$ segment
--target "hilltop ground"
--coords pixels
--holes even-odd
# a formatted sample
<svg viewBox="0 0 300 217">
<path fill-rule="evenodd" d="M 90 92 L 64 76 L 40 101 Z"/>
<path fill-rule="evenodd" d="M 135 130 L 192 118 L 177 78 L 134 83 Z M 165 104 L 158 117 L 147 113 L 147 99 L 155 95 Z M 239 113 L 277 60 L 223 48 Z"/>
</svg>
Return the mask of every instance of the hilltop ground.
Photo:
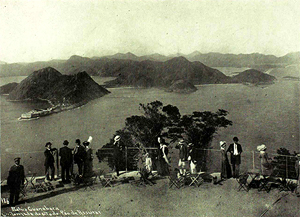
<svg viewBox="0 0 300 217">
<path fill-rule="evenodd" d="M 230 179 L 219 184 L 215 185 L 211 183 L 203 183 L 199 188 L 195 187 L 184 187 L 180 189 L 169 189 L 168 185 L 169 179 L 159 179 L 154 186 L 138 186 L 135 184 L 119 184 L 113 187 L 108 187 L 104 188 L 100 183 L 94 185 L 93 188 L 82 188 L 70 192 L 48 197 L 38 200 L 31 200 L 24 204 L 21 204 L 17 207 L 31 209 L 45 207 L 57 209 L 57 216 L 159 216 L 210 216 L 214 217 L 223 216 L 299 216 L 299 212 L 300 198 L 289 192 L 281 192 L 277 189 L 273 189 L 268 193 L 264 191 L 258 192 L 258 189 L 252 189 L 248 192 L 242 191 L 237 191 L 239 185 L 235 179 Z M 1 209 L 3 216 L 11 211 L 10 207 L 5 207 Z M 95 213 L 83 213 L 88 211 Z"/>
</svg>

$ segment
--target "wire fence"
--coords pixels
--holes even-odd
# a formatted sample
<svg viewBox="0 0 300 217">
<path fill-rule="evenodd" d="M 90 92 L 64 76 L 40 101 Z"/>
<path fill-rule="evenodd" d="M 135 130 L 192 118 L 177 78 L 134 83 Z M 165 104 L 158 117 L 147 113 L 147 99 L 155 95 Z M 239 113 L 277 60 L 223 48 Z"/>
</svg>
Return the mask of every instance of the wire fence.
<svg viewBox="0 0 300 217">
<path fill-rule="evenodd" d="M 14 157 L 21 157 L 21 163 L 24 167 L 26 175 L 35 174 L 40 176 L 44 175 L 45 170 L 44 165 L 45 156 L 43 151 L 38 151 L 36 152 L 6 153 L 5 155 L 1 155 L 2 161 L 9 159 L 12 163 L 9 165 L 12 166 Z M 288 155 L 268 154 L 270 163 L 273 165 L 274 170 L 273 174 L 278 177 L 287 178 L 296 178 L 296 173 L 295 164 L 297 160 L 297 157 L 293 155 Z M 211 173 L 216 173 L 221 172 L 222 156 L 221 151 L 216 149 L 196 149 L 198 156 L 207 156 L 197 163 L 198 172 L 200 171 Z M 121 167 L 122 170 L 129 171 L 137 170 L 140 158 L 141 158 L 139 149 L 134 147 L 126 147 L 123 152 Z M 93 152 L 94 158 L 93 162 L 94 164 L 94 168 L 101 167 L 110 168 L 110 171 L 113 171 L 114 160 L 113 155 L 113 148 L 102 148 Z M 244 151 L 241 156 L 240 173 L 252 170 L 261 171 L 261 164 L 259 156 L 259 152 L 253 151 Z M 169 152 L 168 156 L 171 168 L 177 168 L 179 159 L 179 150 L 171 147 L 169 147 Z M 154 147 L 146 148 L 150 155 L 154 164 L 154 170 L 156 170 L 155 162 L 157 161 L 158 148 Z M 59 177 L 60 169 L 59 158 L 55 156 L 55 172 Z M 6 179 L 8 175 L 9 167 L 6 168 L 2 166 L 2 180 Z M 230 161 L 230 156 L 228 155 L 229 163 Z M 76 169 L 74 165 L 74 172 Z M 98 164 L 100 160 L 101 164 Z M 189 169 L 188 165 L 187 169 Z"/>
<path fill-rule="evenodd" d="M 269 162 L 273 168 L 273 175 L 278 177 L 295 179 L 297 175 L 296 172 L 295 166 L 297 159 L 297 157 L 293 155 L 268 154 L 269 158 Z M 202 160 L 197 163 L 197 167 L 199 171 L 211 173 L 216 173 L 221 172 L 222 158 L 222 154 L 220 150 L 216 149 L 196 149 L 198 156 L 205 156 Z M 240 172 L 256 171 L 261 172 L 261 159 L 259 156 L 259 152 L 253 151 L 246 151 L 242 153 L 241 158 Z M 138 148 L 131 147 L 129 148 L 125 148 L 123 155 L 124 160 L 123 163 L 123 169 L 127 171 L 137 170 L 138 166 L 138 162 L 140 159 L 139 152 Z M 100 160 L 106 162 L 112 167 L 113 165 L 113 148 L 103 148 L 98 150 L 97 154 Z M 171 168 L 177 168 L 179 159 L 179 150 L 174 148 L 170 148 L 168 157 L 170 162 Z M 145 149 L 150 153 L 150 155 L 154 164 L 154 170 L 155 166 L 156 157 L 158 152 L 158 148 L 152 148 L 154 147 Z M 230 163 L 230 157 L 228 153 L 228 158 Z"/>
</svg>

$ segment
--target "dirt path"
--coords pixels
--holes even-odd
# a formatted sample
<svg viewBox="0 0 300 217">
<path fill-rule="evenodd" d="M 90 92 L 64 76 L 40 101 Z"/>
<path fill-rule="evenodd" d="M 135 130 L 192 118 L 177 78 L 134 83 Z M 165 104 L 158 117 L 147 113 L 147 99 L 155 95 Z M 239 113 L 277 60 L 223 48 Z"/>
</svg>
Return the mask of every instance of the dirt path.
<svg viewBox="0 0 300 217">
<path fill-rule="evenodd" d="M 39 208 L 44 206 L 48 207 L 57 208 L 60 216 L 159 216 L 209 216 L 213 217 L 236 216 L 260 216 L 280 197 L 286 193 L 274 189 L 270 193 L 260 192 L 253 188 L 249 192 L 237 191 L 238 183 L 233 179 L 228 180 L 220 185 L 214 185 L 211 183 L 205 183 L 198 188 L 194 187 L 185 187 L 181 189 L 168 189 L 168 179 L 162 180 L 156 180 L 157 184 L 153 186 L 138 186 L 131 184 L 124 184 L 116 186 L 112 188 L 103 188 L 99 184 L 94 186 L 94 191 L 90 188 L 84 189 L 84 188 L 38 201 L 20 205 L 21 208 L 25 209 L 29 207 Z M 290 194 L 283 198 L 273 207 L 264 214 L 264 216 L 296 216 L 299 208 L 300 198 Z M 12 209 L 8 207 L 2 209 L 2 214 L 8 213 Z"/>
</svg>

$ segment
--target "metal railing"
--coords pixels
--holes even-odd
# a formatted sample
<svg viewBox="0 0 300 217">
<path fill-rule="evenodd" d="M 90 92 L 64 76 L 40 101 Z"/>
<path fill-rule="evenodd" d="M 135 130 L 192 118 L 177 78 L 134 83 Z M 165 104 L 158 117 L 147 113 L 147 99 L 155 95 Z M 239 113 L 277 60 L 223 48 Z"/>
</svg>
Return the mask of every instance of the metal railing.
<svg viewBox="0 0 300 217">
<path fill-rule="evenodd" d="M 9 169 L 14 163 L 13 159 L 17 156 L 21 157 L 21 163 L 24 167 L 26 175 L 34 173 L 40 176 L 44 175 L 44 159 L 45 161 L 44 151 L 38 151 L 36 152 L 6 153 L 1 155 L 2 161 L 1 172 L 3 181 L 7 178 Z M 267 153 L 274 168 L 274 174 L 279 177 L 288 178 L 296 178 L 295 163 L 297 159 L 294 155 L 283 155 Z M 207 155 L 203 162 L 198 162 L 198 168 L 202 171 L 212 173 L 221 171 L 221 164 L 222 158 L 220 150 L 216 149 L 196 149 L 199 155 Z M 253 151 L 244 151 L 241 156 L 241 162 L 240 171 L 245 172 L 251 170 L 261 170 L 259 152 Z M 93 151 L 94 159 L 94 168 L 105 166 L 107 168 L 112 166 L 111 162 L 113 162 L 113 148 L 103 148 Z M 134 147 L 126 147 L 123 154 L 123 168 L 127 171 L 132 171 L 137 169 L 139 158 L 139 149 Z M 169 154 L 168 156 L 171 166 L 175 168 L 178 167 L 179 153 L 178 149 L 169 147 Z M 155 163 L 158 149 L 155 147 L 145 148 L 150 153 L 155 170 Z M 102 160 L 101 164 L 97 165 L 99 160 L 97 156 L 100 152 L 105 155 L 105 159 L 100 159 Z M 58 164 L 55 156 L 55 164 L 56 174 L 59 175 L 60 167 L 56 168 Z M 3 163 L 12 162 L 8 165 L 3 165 Z M 76 171 L 76 166 L 74 166 L 74 170 Z M 230 156 L 228 156 L 229 161 L 230 163 Z"/>
<path fill-rule="evenodd" d="M 284 155 L 274 154 L 270 153 L 272 154 L 268 154 L 269 160 L 273 167 L 273 175 L 278 177 L 287 178 L 296 178 L 296 174 L 295 165 L 297 158 L 292 155 Z M 201 158 L 205 161 L 198 162 L 198 167 L 202 171 L 211 173 L 216 172 L 221 172 L 222 156 L 220 149 L 196 149 L 199 155 L 206 155 L 206 158 Z M 246 172 L 250 170 L 255 170 L 261 172 L 261 164 L 259 156 L 259 152 L 255 151 L 244 151 L 241 156 L 240 172 Z M 124 166 L 126 171 L 135 170 L 137 169 L 131 167 L 137 164 L 134 162 L 139 160 L 137 155 L 139 150 L 138 148 L 131 147 L 129 148 L 125 148 L 124 153 Z M 169 154 L 168 156 L 171 167 L 178 167 L 179 154 L 179 150 L 173 148 L 169 148 Z M 105 151 L 107 152 L 106 160 L 103 161 L 107 162 L 112 161 L 113 157 L 113 148 L 103 148 L 98 150 L 98 153 Z M 152 160 L 154 163 L 158 148 L 146 148 L 146 150 L 151 152 Z M 228 158 L 230 163 L 230 157 L 228 153 Z"/>
</svg>

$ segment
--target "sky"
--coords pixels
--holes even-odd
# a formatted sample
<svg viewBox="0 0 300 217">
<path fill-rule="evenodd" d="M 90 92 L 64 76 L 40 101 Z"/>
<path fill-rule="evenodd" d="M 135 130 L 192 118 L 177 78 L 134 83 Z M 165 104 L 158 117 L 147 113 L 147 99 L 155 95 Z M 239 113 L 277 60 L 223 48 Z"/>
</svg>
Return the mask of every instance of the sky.
<svg viewBox="0 0 300 217">
<path fill-rule="evenodd" d="M 0 0 L 0 60 L 10 63 L 17 62 L 29 62 L 56 59 L 67 59 L 73 55 L 89 57 L 131 52 L 139 56 L 156 53 L 167 55 L 178 53 L 188 54 L 197 51 L 203 53 L 214 52 L 238 54 L 243 53 L 254 53 L 271 54 L 277 56 L 282 56 L 290 52 L 300 51 L 300 0 L 175 0 L 64 0 Z"/>
</svg>

